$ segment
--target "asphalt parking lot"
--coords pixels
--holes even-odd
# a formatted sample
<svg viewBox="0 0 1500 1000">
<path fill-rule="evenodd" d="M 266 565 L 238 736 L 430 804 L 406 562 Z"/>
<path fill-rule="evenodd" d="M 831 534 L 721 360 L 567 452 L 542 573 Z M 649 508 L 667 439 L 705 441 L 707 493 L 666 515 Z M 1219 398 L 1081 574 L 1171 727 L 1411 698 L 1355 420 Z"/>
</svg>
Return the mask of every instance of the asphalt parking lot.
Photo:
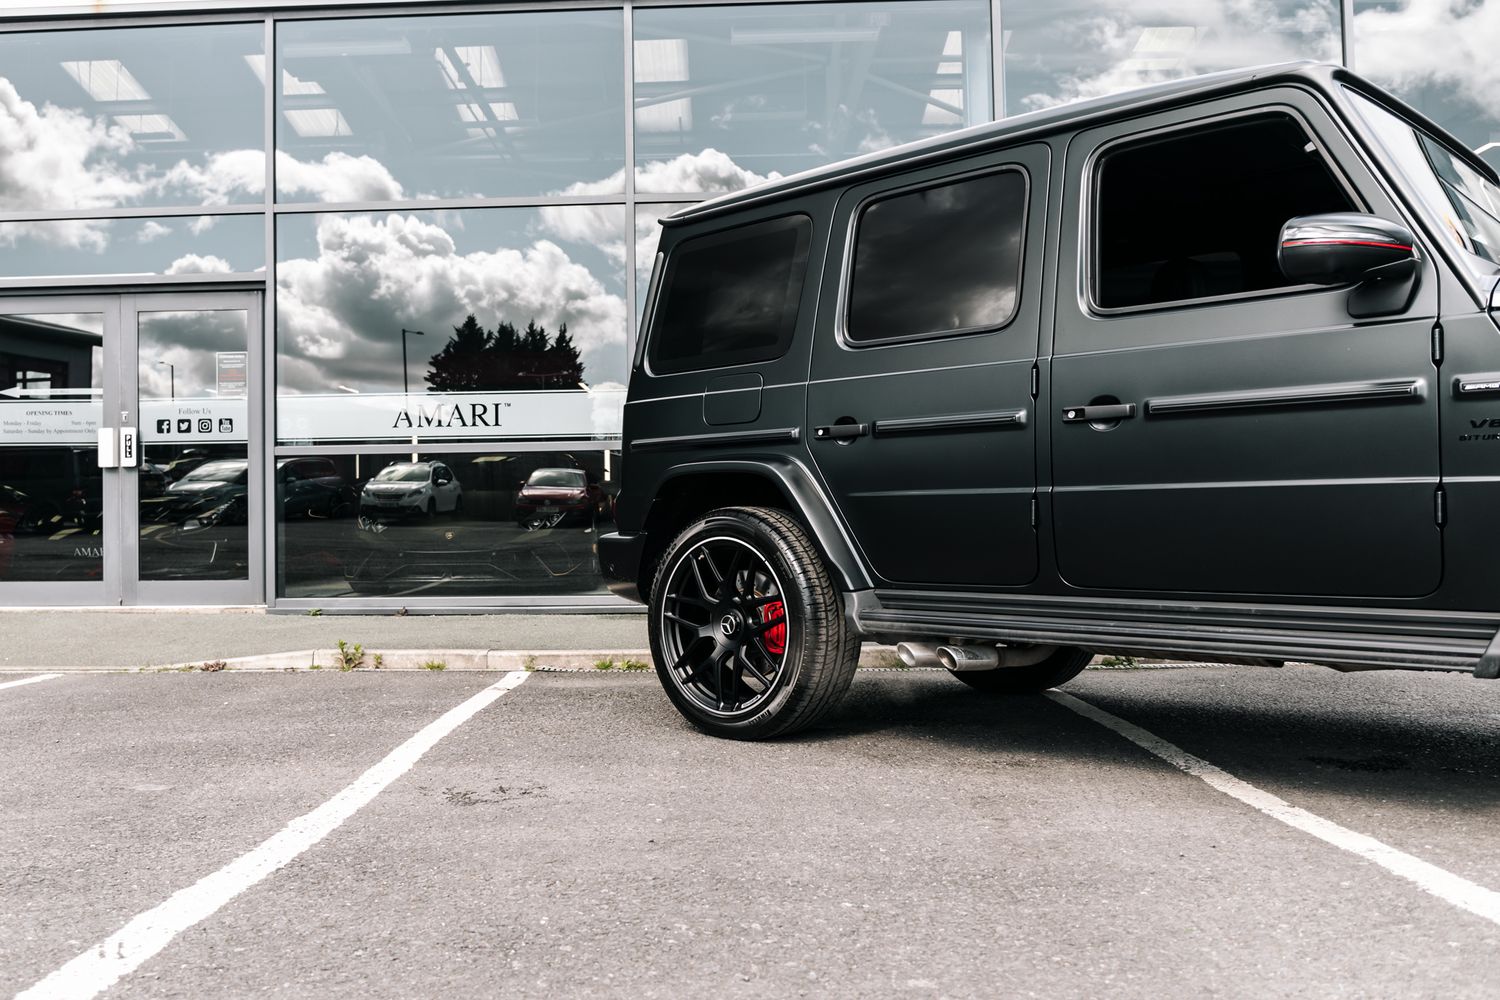
<svg viewBox="0 0 1500 1000">
<path fill-rule="evenodd" d="M 1073 697 L 1217 767 L 1258 794 L 1356 838 L 1325 840 L 1176 767 L 1059 699 L 985 700 L 940 672 L 862 671 L 841 713 L 817 731 L 781 743 L 735 744 L 698 736 L 671 709 L 649 673 L 213 673 L 76 674 L 0 688 L 0 994 L 81 996 L 138 997 L 268 996 L 745 997 L 1495 997 L 1499 975 L 1500 685 L 1454 674 L 1340 674 L 1316 668 L 1186 668 L 1089 671 L 1066 688 Z M 1358 853 L 1360 838 L 1425 866 L 1426 886 Z"/>
</svg>

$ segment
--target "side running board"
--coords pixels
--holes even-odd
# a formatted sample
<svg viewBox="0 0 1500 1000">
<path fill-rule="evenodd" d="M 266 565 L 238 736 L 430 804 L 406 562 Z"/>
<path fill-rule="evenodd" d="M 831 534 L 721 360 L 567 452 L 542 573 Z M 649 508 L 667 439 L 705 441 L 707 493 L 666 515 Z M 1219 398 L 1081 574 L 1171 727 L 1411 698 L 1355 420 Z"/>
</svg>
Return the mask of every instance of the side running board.
<svg viewBox="0 0 1500 1000">
<path fill-rule="evenodd" d="M 1474 670 L 1474 677 L 1484 679 L 1500 679 L 1500 631 L 1498 631 L 1476 664 Z"/>
</svg>

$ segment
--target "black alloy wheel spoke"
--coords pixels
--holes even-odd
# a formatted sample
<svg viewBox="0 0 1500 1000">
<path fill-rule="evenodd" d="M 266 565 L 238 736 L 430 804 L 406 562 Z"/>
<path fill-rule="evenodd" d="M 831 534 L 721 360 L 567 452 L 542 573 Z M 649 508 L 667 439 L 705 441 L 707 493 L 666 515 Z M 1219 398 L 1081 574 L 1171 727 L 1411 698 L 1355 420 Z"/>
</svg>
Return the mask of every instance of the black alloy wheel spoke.
<svg viewBox="0 0 1500 1000">
<path fill-rule="evenodd" d="M 707 565 L 715 580 L 715 585 L 711 590 L 705 586 L 704 593 L 707 597 L 718 597 L 724 585 L 725 578 L 714 561 L 706 545 L 698 550 L 703 562 Z M 700 573 L 699 580 L 701 585 L 703 581 Z M 694 568 L 697 573 L 696 558 Z"/>
<path fill-rule="evenodd" d="M 704 580 L 697 555 L 689 558 L 688 563 L 700 592 L 704 599 L 704 606 L 711 610 L 716 606 L 712 599 L 714 592 Z"/>
<path fill-rule="evenodd" d="M 672 611 L 664 611 L 664 617 L 677 623 L 696 630 L 703 628 L 703 625 L 692 621 Z"/>
<path fill-rule="evenodd" d="M 757 637 L 762 637 L 770 631 L 780 625 L 784 624 L 787 618 L 783 613 L 782 615 L 765 620 L 754 626 L 751 630 L 753 635 Z"/>
<path fill-rule="evenodd" d="M 716 603 L 705 598 L 699 598 L 691 597 L 681 594 L 669 594 L 666 599 L 667 601 L 674 602 L 705 610 L 712 611 L 717 607 Z"/>
<path fill-rule="evenodd" d="M 704 644 L 701 637 L 689 643 L 674 662 L 670 671 L 675 675 L 681 676 L 685 675 L 690 677 L 701 670 L 702 662 L 695 664 L 690 663 L 696 650 Z"/>
<path fill-rule="evenodd" d="M 771 680 L 754 667 L 745 651 L 741 650 L 737 654 L 743 669 L 756 679 L 764 688 L 769 688 Z"/>
</svg>

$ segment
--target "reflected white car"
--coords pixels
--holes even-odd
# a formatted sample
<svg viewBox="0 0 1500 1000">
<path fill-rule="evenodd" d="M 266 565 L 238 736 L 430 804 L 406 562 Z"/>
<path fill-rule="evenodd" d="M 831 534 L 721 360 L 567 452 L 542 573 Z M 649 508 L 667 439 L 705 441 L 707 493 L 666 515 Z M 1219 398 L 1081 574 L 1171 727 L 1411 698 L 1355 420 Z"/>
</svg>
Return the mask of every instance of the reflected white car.
<svg viewBox="0 0 1500 1000">
<path fill-rule="evenodd" d="M 462 489 L 451 469 L 443 463 L 432 461 L 397 463 L 386 467 L 365 484 L 360 496 L 361 514 L 433 514 L 462 510 Z"/>
</svg>

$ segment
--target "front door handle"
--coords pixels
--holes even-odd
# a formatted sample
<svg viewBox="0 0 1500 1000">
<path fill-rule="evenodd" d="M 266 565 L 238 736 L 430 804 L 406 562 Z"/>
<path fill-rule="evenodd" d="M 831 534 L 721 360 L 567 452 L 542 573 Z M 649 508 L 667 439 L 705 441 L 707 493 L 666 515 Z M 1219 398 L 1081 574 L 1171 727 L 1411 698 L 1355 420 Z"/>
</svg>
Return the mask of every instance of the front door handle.
<svg viewBox="0 0 1500 1000">
<path fill-rule="evenodd" d="M 1093 405 L 1068 407 L 1063 410 L 1062 419 L 1064 423 L 1113 421 L 1134 417 L 1136 410 L 1136 403 L 1123 403 L 1121 404 Z"/>
<path fill-rule="evenodd" d="M 864 423 L 841 423 L 827 426 L 818 426 L 814 428 L 814 439 L 819 440 L 850 440 L 864 436 L 869 433 L 869 425 Z"/>
</svg>

